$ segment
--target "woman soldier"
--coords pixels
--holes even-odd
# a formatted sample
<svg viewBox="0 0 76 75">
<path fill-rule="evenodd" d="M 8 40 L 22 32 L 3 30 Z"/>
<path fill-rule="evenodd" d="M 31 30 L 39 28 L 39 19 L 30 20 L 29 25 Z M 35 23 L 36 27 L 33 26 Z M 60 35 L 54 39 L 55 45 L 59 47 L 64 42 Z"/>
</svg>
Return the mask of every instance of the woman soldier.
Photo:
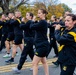
<svg viewBox="0 0 76 75">
<path fill-rule="evenodd" d="M 49 43 L 47 37 L 47 26 L 48 28 L 47 23 L 45 19 L 47 13 L 46 10 L 42 9 L 39 9 L 38 12 L 38 16 L 40 19 L 41 20 L 37 23 L 32 22 L 30 28 L 36 31 L 35 36 L 35 45 L 36 49 L 35 54 L 33 60 L 33 75 L 37 75 L 38 73 L 38 65 L 40 61 L 41 61 L 44 67 L 45 73 L 45 75 L 49 75 L 48 65 L 46 60 L 46 56 L 49 48 Z"/>
<path fill-rule="evenodd" d="M 66 28 L 61 34 L 60 28 L 61 30 L 61 25 L 56 25 L 55 30 L 55 35 L 56 39 L 60 45 L 59 50 L 59 55 L 58 60 L 61 67 L 61 71 L 60 75 L 73 75 L 74 70 L 76 65 L 76 26 L 75 28 L 76 22 L 76 16 L 73 14 L 68 14 L 65 18 L 65 24 Z"/>
<path fill-rule="evenodd" d="M 21 21 L 20 27 L 23 31 L 24 29 L 24 48 L 22 52 L 20 60 L 18 65 L 16 69 L 14 66 L 13 71 L 16 73 L 20 73 L 20 71 L 24 63 L 27 58 L 27 56 L 28 54 L 33 61 L 34 52 L 33 47 L 34 31 L 31 29 L 30 30 L 30 26 L 33 16 L 33 14 L 29 12 L 27 12 L 26 15 L 27 22 L 25 24 L 25 18 L 22 18 L 22 23 Z"/>
</svg>

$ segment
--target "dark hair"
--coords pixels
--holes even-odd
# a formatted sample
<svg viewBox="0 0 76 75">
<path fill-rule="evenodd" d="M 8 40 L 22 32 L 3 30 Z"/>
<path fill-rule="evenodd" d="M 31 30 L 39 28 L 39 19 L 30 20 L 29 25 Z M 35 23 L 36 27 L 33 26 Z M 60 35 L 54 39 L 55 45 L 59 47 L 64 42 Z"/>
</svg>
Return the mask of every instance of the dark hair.
<svg viewBox="0 0 76 75">
<path fill-rule="evenodd" d="M 26 13 L 29 13 L 32 18 L 33 18 L 34 14 L 33 16 L 33 13 L 29 12 Z"/>
<path fill-rule="evenodd" d="M 14 12 L 10 12 L 7 14 L 11 14 L 9 13 L 14 14 Z"/>
<path fill-rule="evenodd" d="M 52 15 L 52 16 L 55 20 L 56 22 L 57 20 L 57 19 L 55 15 Z"/>
<path fill-rule="evenodd" d="M 42 11 L 42 13 L 47 15 L 49 13 L 44 9 L 38 9 Z"/>
<path fill-rule="evenodd" d="M 75 21 L 76 19 L 76 15 L 72 14 L 70 14 L 66 15 L 72 17 L 72 20 Z M 76 22 L 74 25 L 76 26 Z"/>
<path fill-rule="evenodd" d="M 10 12 L 12 11 L 6 13 L 7 16 L 9 13 L 14 14 L 14 12 Z"/>
<path fill-rule="evenodd" d="M 72 20 L 75 21 L 76 19 L 76 15 L 72 14 L 70 14 L 66 15 L 72 17 Z"/>
<path fill-rule="evenodd" d="M 1 14 L 4 15 L 6 17 L 8 16 L 5 14 Z"/>
</svg>

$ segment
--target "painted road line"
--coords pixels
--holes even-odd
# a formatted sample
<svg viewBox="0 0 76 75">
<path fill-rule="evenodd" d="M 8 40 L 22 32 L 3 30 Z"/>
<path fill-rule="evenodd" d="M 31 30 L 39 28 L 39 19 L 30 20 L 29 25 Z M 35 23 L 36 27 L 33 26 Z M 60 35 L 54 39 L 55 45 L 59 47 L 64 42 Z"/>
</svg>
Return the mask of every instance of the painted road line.
<svg viewBox="0 0 76 75">
<path fill-rule="evenodd" d="M 1 66 L 0 69 L 4 68 L 8 69 L 6 68 L 9 67 L 17 66 L 17 64 L 10 64 L 12 65 Z M 58 58 L 53 58 L 55 59 L 48 59 L 47 62 L 51 62 L 57 59 Z M 25 62 L 24 65 L 29 65 L 33 63 L 30 62 Z"/>
<path fill-rule="evenodd" d="M 11 72 L 13 67 L 16 67 L 17 65 L 18 64 L 14 64 L 10 65 L 2 66 L 0 68 L 0 73 L 9 72 Z M 32 66 L 32 62 L 27 62 L 25 63 L 24 64 L 24 65 L 22 69 L 31 68 Z M 47 62 L 49 65 L 52 65 L 52 61 L 56 61 L 58 59 L 56 58 L 52 59 L 48 59 Z M 39 65 L 42 65 L 42 63 L 39 63 Z"/>
</svg>

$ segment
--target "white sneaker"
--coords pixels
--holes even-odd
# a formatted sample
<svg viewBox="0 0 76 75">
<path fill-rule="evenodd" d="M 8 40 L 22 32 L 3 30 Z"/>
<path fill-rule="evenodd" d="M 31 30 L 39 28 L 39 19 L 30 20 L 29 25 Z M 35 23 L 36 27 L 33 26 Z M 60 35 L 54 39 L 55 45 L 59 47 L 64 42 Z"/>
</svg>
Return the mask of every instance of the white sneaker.
<svg viewBox="0 0 76 75">
<path fill-rule="evenodd" d="M 19 56 L 18 52 L 17 54 L 16 52 L 16 56 Z"/>
<path fill-rule="evenodd" d="M 10 58 L 11 56 L 11 54 L 7 54 L 2 57 L 4 58 Z"/>
<path fill-rule="evenodd" d="M 25 62 L 28 62 L 28 59 L 26 59 Z"/>
<path fill-rule="evenodd" d="M 76 72 L 74 70 L 74 75 L 76 75 Z"/>
<path fill-rule="evenodd" d="M 30 71 L 33 71 L 33 68 L 30 68 Z M 38 69 L 39 71 L 39 66 Z"/>
<path fill-rule="evenodd" d="M 33 68 L 30 68 L 30 71 L 33 71 Z"/>
<path fill-rule="evenodd" d="M 75 75 L 76 75 L 76 69 L 75 67 L 74 74 Z"/>
<path fill-rule="evenodd" d="M 13 69 L 12 67 L 12 71 L 15 73 L 19 74 L 20 72 L 21 71 L 17 69 L 19 68 L 14 67 Z"/>
</svg>

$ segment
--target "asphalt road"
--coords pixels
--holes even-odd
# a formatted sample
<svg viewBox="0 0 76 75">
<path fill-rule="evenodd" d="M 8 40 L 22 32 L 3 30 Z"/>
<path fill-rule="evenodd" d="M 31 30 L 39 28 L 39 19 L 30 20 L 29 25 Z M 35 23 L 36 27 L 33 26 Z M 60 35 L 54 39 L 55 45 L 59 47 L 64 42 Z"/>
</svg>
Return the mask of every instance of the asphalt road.
<svg viewBox="0 0 76 75">
<path fill-rule="evenodd" d="M 6 49 L 2 49 L 4 50 L 0 53 L 0 75 L 17 75 L 19 74 L 14 74 L 16 73 L 12 72 L 12 68 L 17 66 L 17 65 L 19 61 L 20 55 L 21 53 L 19 47 L 17 50 L 19 54 L 19 55 L 15 57 L 15 64 L 7 65 L 5 64 L 5 60 L 8 60 L 10 58 L 3 58 L 3 55 L 7 54 L 6 53 Z M 57 59 L 58 58 L 53 58 L 54 54 L 55 55 L 53 51 L 53 48 L 49 55 L 47 61 L 49 65 L 49 71 L 50 75 L 60 75 L 60 68 L 59 67 L 55 67 L 52 63 L 52 61 L 56 61 Z M 18 75 L 32 75 L 32 71 L 30 71 L 30 69 L 32 66 L 31 60 L 30 59 L 28 55 L 27 60 L 28 58 L 27 63 L 26 61 L 22 69 L 20 74 Z M 44 70 L 42 65 L 40 62 L 39 66 L 39 70 L 38 75 L 44 75 Z"/>
</svg>

